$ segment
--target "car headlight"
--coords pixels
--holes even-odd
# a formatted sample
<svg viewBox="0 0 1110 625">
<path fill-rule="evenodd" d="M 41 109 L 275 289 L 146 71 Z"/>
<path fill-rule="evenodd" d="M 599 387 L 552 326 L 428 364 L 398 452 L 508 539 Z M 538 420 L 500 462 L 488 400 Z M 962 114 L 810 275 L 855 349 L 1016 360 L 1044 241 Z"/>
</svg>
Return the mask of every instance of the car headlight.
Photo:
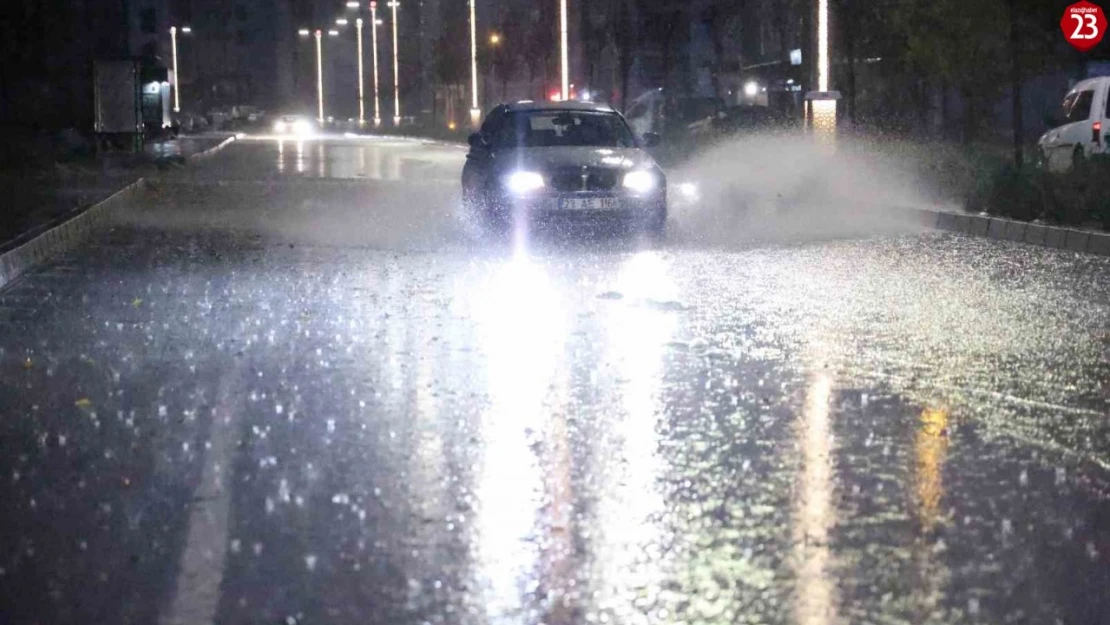
<svg viewBox="0 0 1110 625">
<path fill-rule="evenodd" d="M 275 133 L 280 134 L 284 134 L 287 129 L 287 124 L 283 121 L 278 120 L 274 125 L 274 129 Z"/>
<path fill-rule="evenodd" d="M 656 187 L 657 183 L 656 177 L 649 171 L 640 170 L 627 173 L 624 177 L 622 186 L 637 193 L 646 193 L 652 190 Z"/>
<path fill-rule="evenodd" d="M 304 135 L 308 134 L 312 131 L 311 125 L 306 120 L 300 120 L 294 123 L 294 130 L 297 134 Z"/>
<path fill-rule="evenodd" d="M 539 173 L 528 171 L 517 171 L 506 177 L 504 181 L 507 189 L 514 194 L 526 194 L 544 188 L 545 184 L 543 178 Z"/>
</svg>

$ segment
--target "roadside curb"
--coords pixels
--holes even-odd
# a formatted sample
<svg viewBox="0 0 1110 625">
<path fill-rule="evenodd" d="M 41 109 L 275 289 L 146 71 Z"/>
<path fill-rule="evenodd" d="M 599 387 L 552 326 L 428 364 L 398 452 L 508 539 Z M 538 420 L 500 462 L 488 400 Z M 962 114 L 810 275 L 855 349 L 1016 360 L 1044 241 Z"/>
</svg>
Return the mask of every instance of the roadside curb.
<svg viewBox="0 0 1110 625">
<path fill-rule="evenodd" d="M 1002 240 L 1020 242 L 1057 249 L 1104 256 L 1110 256 L 1110 233 L 1105 233 L 1054 226 L 980 215 L 916 208 L 907 208 L 912 220 L 931 228 Z"/>
<path fill-rule="evenodd" d="M 237 137 L 233 135 L 228 137 L 216 145 L 197 153 L 191 155 L 185 158 L 187 161 L 202 160 L 207 158 L 217 153 L 235 141 Z"/>
<path fill-rule="evenodd" d="M 53 257 L 69 251 L 87 240 L 110 221 L 111 213 L 114 209 L 150 187 L 146 178 L 140 178 L 101 201 L 86 207 L 81 207 L 45 226 L 42 231 L 21 242 L 18 238 L 11 249 L 0 252 L 0 290 L 4 288 L 25 272 Z M 236 140 L 236 136 L 231 136 L 212 147 L 186 157 L 188 162 L 209 158 Z"/>
<path fill-rule="evenodd" d="M 86 240 L 108 222 L 112 210 L 117 206 L 128 201 L 145 189 L 147 185 L 145 178 L 140 178 L 102 201 L 87 207 L 80 208 L 64 217 L 41 233 L 0 254 L 0 289 L 2 289 L 28 270 L 56 255 L 69 251 Z"/>
</svg>

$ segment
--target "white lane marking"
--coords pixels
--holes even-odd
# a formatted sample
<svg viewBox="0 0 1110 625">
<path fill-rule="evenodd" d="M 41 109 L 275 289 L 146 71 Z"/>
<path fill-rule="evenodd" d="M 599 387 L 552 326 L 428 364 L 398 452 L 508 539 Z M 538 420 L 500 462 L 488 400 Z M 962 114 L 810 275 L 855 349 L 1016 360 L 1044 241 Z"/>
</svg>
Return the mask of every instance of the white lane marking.
<svg viewBox="0 0 1110 625">
<path fill-rule="evenodd" d="M 206 453 L 201 481 L 194 493 L 188 525 L 186 544 L 180 560 L 171 607 L 160 620 L 161 625 L 210 625 L 213 621 L 218 607 L 228 545 L 230 519 L 231 475 L 231 462 L 235 447 L 238 419 L 230 402 L 230 385 L 225 382 L 221 387 L 209 438 L 210 446 Z"/>
</svg>

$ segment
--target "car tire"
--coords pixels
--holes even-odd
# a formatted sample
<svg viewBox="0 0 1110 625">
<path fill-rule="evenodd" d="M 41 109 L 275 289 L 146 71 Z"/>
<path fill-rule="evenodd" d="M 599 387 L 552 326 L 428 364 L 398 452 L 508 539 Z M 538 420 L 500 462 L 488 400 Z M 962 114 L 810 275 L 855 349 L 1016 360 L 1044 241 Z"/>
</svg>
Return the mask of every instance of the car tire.
<svg viewBox="0 0 1110 625">
<path fill-rule="evenodd" d="M 1086 165 L 1087 159 L 1085 151 L 1081 145 L 1077 145 L 1073 151 L 1071 167 L 1073 171 L 1082 169 Z"/>
</svg>

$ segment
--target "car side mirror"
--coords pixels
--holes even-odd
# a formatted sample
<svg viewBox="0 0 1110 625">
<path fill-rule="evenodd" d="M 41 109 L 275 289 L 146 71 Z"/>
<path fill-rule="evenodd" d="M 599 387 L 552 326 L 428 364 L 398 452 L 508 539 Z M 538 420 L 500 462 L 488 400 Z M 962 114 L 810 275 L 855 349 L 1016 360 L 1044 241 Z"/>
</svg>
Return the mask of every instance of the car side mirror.
<svg viewBox="0 0 1110 625">
<path fill-rule="evenodd" d="M 472 148 L 483 149 L 487 149 L 489 146 L 488 138 L 481 132 L 474 132 L 469 135 L 467 141 Z"/>
<path fill-rule="evenodd" d="M 652 148 L 658 146 L 661 142 L 661 138 L 659 134 L 652 132 L 645 132 L 642 137 L 642 145 L 646 148 Z"/>
</svg>

